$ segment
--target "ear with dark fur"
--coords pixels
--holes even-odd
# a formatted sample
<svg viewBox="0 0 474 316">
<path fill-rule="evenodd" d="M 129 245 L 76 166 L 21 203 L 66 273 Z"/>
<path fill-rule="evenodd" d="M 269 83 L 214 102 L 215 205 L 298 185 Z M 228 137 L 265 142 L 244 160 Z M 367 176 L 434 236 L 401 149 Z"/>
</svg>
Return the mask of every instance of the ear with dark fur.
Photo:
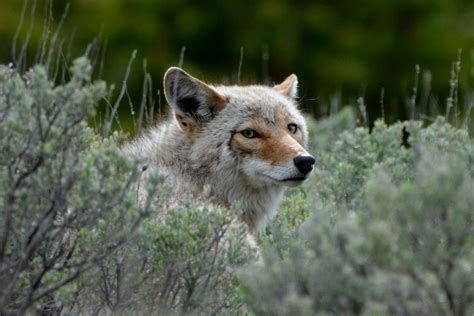
<svg viewBox="0 0 474 316">
<path fill-rule="evenodd" d="M 164 78 L 164 92 L 167 101 L 173 109 L 176 118 L 182 129 L 186 131 L 192 131 L 199 127 L 201 124 L 210 120 L 220 111 L 225 107 L 228 101 L 226 97 L 218 93 L 215 89 L 196 78 L 193 77 L 181 69 L 174 67 L 170 67 L 166 72 Z"/>
<path fill-rule="evenodd" d="M 274 86 L 273 88 L 284 95 L 292 99 L 296 99 L 298 96 L 298 80 L 296 74 L 292 74 L 286 78 L 283 82 L 279 84 Z"/>
</svg>

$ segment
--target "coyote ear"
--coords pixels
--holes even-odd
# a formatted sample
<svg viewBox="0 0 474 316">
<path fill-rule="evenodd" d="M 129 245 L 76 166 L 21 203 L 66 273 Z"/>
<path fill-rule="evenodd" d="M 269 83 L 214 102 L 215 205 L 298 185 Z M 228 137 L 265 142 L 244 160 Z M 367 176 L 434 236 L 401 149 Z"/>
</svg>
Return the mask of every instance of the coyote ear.
<svg viewBox="0 0 474 316">
<path fill-rule="evenodd" d="M 193 77 L 181 69 L 174 67 L 170 67 L 166 72 L 164 78 L 164 92 L 167 101 L 173 109 L 176 118 L 182 129 L 186 131 L 190 131 L 202 124 L 210 120 L 221 110 L 225 107 L 228 101 L 226 97 L 218 93 L 215 89 L 196 78 Z"/>
<path fill-rule="evenodd" d="M 279 84 L 274 86 L 273 88 L 281 93 L 286 96 L 293 99 L 297 98 L 298 91 L 298 80 L 296 74 L 292 74 L 286 78 L 283 82 Z"/>
</svg>

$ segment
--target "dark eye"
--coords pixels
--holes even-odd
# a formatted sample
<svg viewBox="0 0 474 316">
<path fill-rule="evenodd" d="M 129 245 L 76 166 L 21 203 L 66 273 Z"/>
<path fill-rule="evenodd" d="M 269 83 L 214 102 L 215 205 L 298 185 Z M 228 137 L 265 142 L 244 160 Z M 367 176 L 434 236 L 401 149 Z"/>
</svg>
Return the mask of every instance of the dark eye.
<svg viewBox="0 0 474 316">
<path fill-rule="evenodd" d="M 298 130 L 298 126 L 296 124 L 292 123 L 291 123 L 289 124 L 288 125 L 288 130 L 293 134 L 295 134 Z"/>
<path fill-rule="evenodd" d="M 248 128 L 246 128 L 240 132 L 243 136 L 250 139 L 259 137 L 259 135 L 255 130 Z"/>
</svg>

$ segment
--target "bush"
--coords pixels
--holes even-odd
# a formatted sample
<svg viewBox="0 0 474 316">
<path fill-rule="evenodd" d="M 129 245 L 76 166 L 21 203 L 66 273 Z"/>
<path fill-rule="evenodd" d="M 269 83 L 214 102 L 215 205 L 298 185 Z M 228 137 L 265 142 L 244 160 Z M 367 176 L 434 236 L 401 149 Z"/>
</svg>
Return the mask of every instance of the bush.
<svg viewBox="0 0 474 316">
<path fill-rule="evenodd" d="M 85 58 L 79 58 L 71 69 L 69 81 L 57 86 L 51 82 L 44 67 L 38 66 L 22 75 L 9 67 L 0 67 L 0 132 L 2 149 L 0 183 L 0 314 L 15 314 L 35 310 L 42 313 L 53 314 L 63 312 L 86 313 L 99 313 L 109 311 L 131 312 L 165 310 L 185 313 L 194 311 L 208 314 L 228 309 L 240 310 L 243 303 L 237 295 L 239 286 L 232 267 L 242 265 L 251 257 L 251 251 L 245 247 L 247 233 L 244 227 L 235 224 L 235 210 L 209 210 L 207 202 L 186 204 L 172 210 L 164 217 L 146 216 L 167 204 L 169 190 L 161 184 L 160 175 L 152 175 L 148 184 L 148 198 L 143 205 L 138 204 L 137 186 L 141 173 L 136 162 L 129 159 L 120 152 L 117 134 L 105 139 L 97 134 L 86 123 L 94 114 L 98 102 L 104 98 L 106 87 L 103 82 L 91 82 L 91 66 Z"/>
<path fill-rule="evenodd" d="M 70 81 L 64 85 L 56 87 L 49 81 L 44 68 L 39 65 L 22 76 L 12 69 L 1 66 L 0 71 L 0 134 L 2 148 L 0 182 L 1 205 L 0 238 L 0 313 L 22 313 L 34 305 L 45 307 L 50 299 L 57 306 L 52 294 L 75 280 L 84 272 L 102 260 L 128 240 L 128 236 L 136 227 L 147 209 L 136 206 L 134 195 L 129 193 L 130 184 L 137 180 L 139 175 L 132 163 L 119 154 L 119 150 L 113 138 L 101 141 L 87 125 L 86 120 L 90 116 L 97 101 L 104 95 L 105 86 L 102 82 L 90 83 L 91 65 L 84 59 L 78 59 L 72 68 Z M 120 221 L 124 229 L 105 238 L 107 223 Z"/>
<path fill-rule="evenodd" d="M 231 267 L 239 267 L 248 262 L 253 253 L 246 246 L 247 231 L 243 226 L 235 224 L 235 218 L 228 209 L 215 210 L 211 212 L 195 205 L 188 205 L 173 210 L 163 218 L 152 216 L 144 221 L 137 238 L 131 243 L 102 263 L 99 268 L 92 271 L 83 277 L 79 296 L 73 311 L 87 314 L 107 311 L 131 313 L 131 312 L 152 313 L 159 311 L 164 314 L 178 313 L 183 314 L 216 314 L 223 311 L 236 313 L 245 310 L 242 299 L 238 296 L 239 282 Z"/>
<path fill-rule="evenodd" d="M 148 198 L 143 204 L 138 204 L 137 185 L 141 176 L 140 163 L 124 156 L 119 149 L 120 135 L 100 136 L 86 123 L 94 118 L 96 104 L 105 99 L 106 84 L 91 81 L 91 66 L 85 58 L 75 60 L 67 82 L 55 86 L 41 65 L 22 75 L 10 67 L 0 66 L 0 131 L 2 151 L 0 165 L 0 314 L 16 314 L 36 311 L 45 314 L 73 313 L 94 314 L 121 313 L 309 315 L 316 313 L 352 314 L 442 314 L 465 315 L 474 313 L 473 245 L 474 147 L 466 131 L 452 127 L 441 117 L 425 128 L 421 122 L 409 121 L 387 125 L 379 119 L 371 130 L 355 126 L 355 114 L 348 108 L 337 114 L 317 123 L 308 118 L 317 168 L 311 181 L 287 194 L 277 215 L 258 237 L 263 260 L 259 266 L 247 266 L 254 260 L 246 229 L 237 219 L 238 205 L 233 209 L 216 208 L 204 197 L 170 208 L 170 192 L 158 174 L 151 175 L 147 184 Z"/>
<path fill-rule="evenodd" d="M 342 133 L 332 148 L 326 147 L 324 152 L 319 152 L 319 168 L 314 185 L 308 194 L 312 197 L 312 216 L 300 226 L 299 233 L 286 234 L 286 256 L 281 256 L 281 247 L 266 250 L 265 267 L 252 269 L 242 274 L 246 288 L 245 294 L 252 311 L 259 315 L 312 315 L 316 313 L 355 314 L 441 314 L 468 315 L 474 313 L 474 281 L 472 272 L 474 235 L 472 206 L 474 202 L 474 147 L 466 131 L 455 129 L 440 118 L 424 129 L 419 122 L 398 123 L 388 127 L 379 120 L 371 132 L 363 128 L 349 129 Z M 288 204 L 272 225 L 286 228 L 290 214 L 300 214 L 299 204 Z M 403 133 L 408 133 L 409 137 L 404 146 Z"/>
</svg>

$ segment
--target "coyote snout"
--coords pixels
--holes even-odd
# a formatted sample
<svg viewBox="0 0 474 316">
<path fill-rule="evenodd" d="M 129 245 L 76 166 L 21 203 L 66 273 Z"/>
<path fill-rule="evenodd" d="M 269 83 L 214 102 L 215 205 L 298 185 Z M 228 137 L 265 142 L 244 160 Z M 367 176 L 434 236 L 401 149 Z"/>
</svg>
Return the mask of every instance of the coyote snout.
<svg viewBox="0 0 474 316">
<path fill-rule="evenodd" d="M 302 155 L 295 157 L 293 161 L 295 165 L 302 175 L 303 175 L 304 179 L 306 179 L 308 174 L 312 171 L 315 160 L 312 156 L 307 156 Z"/>
<path fill-rule="evenodd" d="M 199 195 L 204 187 L 208 187 L 215 199 L 225 205 L 230 205 L 239 200 L 243 213 L 242 218 L 248 225 L 251 231 L 255 231 L 277 208 L 286 187 L 299 185 L 309 177 L 316 160 L 307 152 L 308 134 L 304 118 L 298 110 L 296 103 L 298 78 L 292 74 L 282 83 L 271 87 L 259 85 L 239 86 L 208 85 L 178 68 L 172 67 L 166 73 L 164 79 L 164 94 L 171 107 L 170 119 L 166 123 L 151 129 L 144 135 L 124 147 L 124 151 L 133 156 L 139 155 L 148 159 L 148 166 L 159 168 L 161 172 L 166 174 L 170 184 L 176 188 L 176 195 L 180 197 L 184 191 Z"/>
<path fill-rule="evenodd" d="M 313 167 L 315 160 L 311 155 L 308 154 L 304 155 L 300 155 L 296 156 L 293 160 L 293 169 L 298 170 L 293 172 L 288 177 L 281 180 L 282 183 L 287 186 L 296 186 L 308 179 L 310 174 L 313 169 Z"/>
</svg>

